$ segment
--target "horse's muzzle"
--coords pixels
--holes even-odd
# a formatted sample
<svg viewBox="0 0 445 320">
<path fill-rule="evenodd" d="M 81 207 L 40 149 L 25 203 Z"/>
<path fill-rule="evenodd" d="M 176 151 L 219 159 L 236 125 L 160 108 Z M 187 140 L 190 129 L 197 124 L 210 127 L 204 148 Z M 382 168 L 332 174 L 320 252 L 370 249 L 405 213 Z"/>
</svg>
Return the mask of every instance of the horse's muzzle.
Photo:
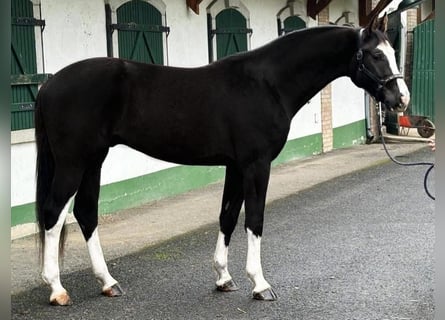
<svg viewBox="0 0 445 320">
<path fill-rule="evenodd" d="M 398 112 L 405 112 L 407 109 L 409 105 L 410 99 L 409 95 L 400 95 L 398 99 L 397 99 L 391 103 L 390 100 L 384 100 L 383 104 L 384 104 L 389 111 Z"/>
<path fill-rule="evenodd" d="M 410 101 L 410 97 L 408 96 L 406 96 L 402 95 L 400 99 L 401 104 L 400 102 L 402 109 L 403 107 L 403 111 L 407 111 L 406 110 L 408 107 Z"/>
<path fill-rule="evenodd" d="M 400 112 L 405 112 L 407 109 L 409 105 L 410 98 L 411 97 L 402 95 L 398 104 L 391 108 L 389 108 L 393 111 Z"/>
</svg>

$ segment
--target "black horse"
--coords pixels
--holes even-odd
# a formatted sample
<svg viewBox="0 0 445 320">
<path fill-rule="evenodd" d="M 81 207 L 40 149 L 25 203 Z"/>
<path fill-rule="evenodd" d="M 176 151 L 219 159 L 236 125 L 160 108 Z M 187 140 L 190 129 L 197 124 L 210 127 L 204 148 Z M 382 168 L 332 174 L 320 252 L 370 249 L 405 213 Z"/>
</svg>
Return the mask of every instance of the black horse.
<svg viewBox="0 0 445 320">
<path fill-rule="evenodd" d="M 253 297 L 262 300 L 275 300 L 277 296 L 263 276 L 260 255 L 260 246 L 263 227 L 263 217 L 271 163 L 285 145 L 292 118 L 307 101 L 334 79 L 345 76 L 390 108 L 405 108 L 409 101 L 409 93 L 395 62 L 394 52 L 385 35 L 387 20 L 374 18 L 368 27 L 361 29 L 347 27 L 327 26 L 307 29 L 283 36 L 257 49 L 225 58 L 205 66 L 196 68 L 179 68 L 145 64 L 113 58 L 94 58 L 75 63 L 58 72 L 41 87 L 36 104 L 37 178 L 37 217 L 42 245 L 43 279 L 51 288 L 50 303 L 58 305 L 71 304 L 70 298 L 59 279 L 59 252 L 63 247 L 63 227 L 67 212 L 63 209 L 70 198 L 75 195 L 74 214 L 86 239 L 95 275 L 102 285 L 102 293 L 110 297 L 123 294 L 119 284 L 109 273 L 103 255 L 97 231 L 101 166 L 111 146 L 124 144 L 155 158 L 186 165 L 226 165 L 226 173 L 220 218 L 220 230 L 214 257 L 218 291 L 230 291 L 238 289 L 227 268 L 228 247 L 243 201 L 245 205 L 245 228 L 248 240 L 247 273 L 254 285 Z"/>
</svg>

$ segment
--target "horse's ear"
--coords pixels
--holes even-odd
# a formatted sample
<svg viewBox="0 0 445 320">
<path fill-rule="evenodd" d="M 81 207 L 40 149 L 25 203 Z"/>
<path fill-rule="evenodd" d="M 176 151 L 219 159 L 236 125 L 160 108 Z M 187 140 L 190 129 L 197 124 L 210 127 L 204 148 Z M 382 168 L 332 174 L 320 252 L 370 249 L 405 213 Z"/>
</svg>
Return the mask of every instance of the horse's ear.
<svg viewBox="0 0 445 320">
<path fill-rule="evenodd" d="M 371 31 L 373 31 L 377 29 L 378 23 L 378 15 L 374 15 L 368 25 L 368 29 Z"/>
<path fill-rule="evenodd" d="M 368 23 L 369 24 L 365 27 L 364 32 L 365 37 L 370 35 L 377 29 L 378 15 L 374 15 Z"/>
<path fill-rule="evenodd" d="M 386 33 L 387 29 L 388 21 L 388 17 L 386 13 L 385 13 L 383 17 L 379 19 L 378 18 L 377 24 L 377 28 L 375 28 L 385 33 Z"/>
<path fill-rule="evenodd" d="M 386 12 L 382 18 L 378 18 L 378 14 L 374 15 L 368 24 L 365 29 L 365 34 L 368 35 L 372 34 L 374 31 L 379 30 L 384 33 L 386 32 L 387 28 L 388 18 Z"/>
</svg>

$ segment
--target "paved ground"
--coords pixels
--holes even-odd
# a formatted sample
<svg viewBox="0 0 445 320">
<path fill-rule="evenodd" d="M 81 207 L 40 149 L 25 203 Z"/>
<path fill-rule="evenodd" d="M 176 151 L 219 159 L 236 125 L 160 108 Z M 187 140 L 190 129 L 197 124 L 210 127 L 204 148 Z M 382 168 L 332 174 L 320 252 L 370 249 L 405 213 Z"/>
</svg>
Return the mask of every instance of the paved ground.
<svg viewBox="0 0 445 320">
<path fill-rule="evenodd" d="M 106 259 L 110 260 L 139 250 L 175 236 L 185 233 L 205 225 L 217 222 L 222 194 L 222 183 L 217 183 L 204 188 L 114 214 L 101 217 L 99 231 Z M 267 200 L 269 202 L 292 195 L 325 181 L 365 168 L 389 161 L 381 144 L 369 144 L 335 151 L 301 160 L 293 161 L 276 167 L 272 170 Z M 11 241 L 11 293 L 14 294 L 41 284 L 36 237 L 29 236 Z M 67 273 L 90 267 L 90 263 L 85 244 L 77 224 L 71 224 L 69 232 L 63 268 L 63 272 Z M 389 143 L 389 151 L 397 157 L 425 147 L 425 142 Z M 422 181 L 416 181 L 419 185 L 419 192 L 421 192 Z"/>
<path fill-rule="evenodd" d="M 210 267 L 218 227 L 215 221 L 187 233 L 145 248 L 136 237 L 122 242 L 104 240 L 105 252 L 117 258 L 109 260 L 111 272 L 120 279 L 128 294 L 115 300 L 100 296 L 90 269 L 84 269 L 79 257 L 72 258 L 85 247 L 77 245 L 78 232 L 74 229 L 62 279 L 71 292 L 75 304 L 67 308 L 52 308 L 47 303 L 49 289 L 21 280 L 25 284 L 20 293 L 12 295 L 12 319 L 295 319 L 328 320 L 353 319 L 379 319 L 432 320 L 434 310 L 433 287 L 434 203 L 424 194 L 422 184 L 424 168 L 401 168 L 383 159 L 379 145 L 373 145 L 343 150 L 276 168 L 272 180 L 271 194 L 276 194 L 276 200 L 268 203 L 263 248 L 263 264 L 266 276 L 279 294 L 279 300 L 272 303 L 260 303 L 249 298 L 251 287 L 244 275 L 245 252 L 245 233 L 238 227 L 233 238 L 230 257 L 232 274 L 242 288 L 235 293 L 223 294 L 214 291 L 213 284 L 215 279 Z M 421 145 L 398 145 L 389 147 L 402 160 L 433 161 L 433 154 Z M 184 209 L 191 200 L 192 212 L 202 210 L 200 200 L 222 188 L 216 185 L 175 199 L 172 203 Z M 13 264 L 19 266 L 30 256 L 34 257 L 30 238 L 13 241 Z M 124 227 L 123 218 L 116 221 L 103 221 L 102 232 L 113 232 L 116 226 Z M 329 181 L 319 184 L 319 177 L 328 167 L 330 172 L 339 170 Z M 162 201 L 143 210 L 166 210 L 172 201 Z M 307 180 L 316 185 L 308 189 L 293 187 Z M 22 263 L 15 260 L 19 243 L 22 243 Z M 132 225 L 117 234 L 128 237 Z M 288 196 L 283 195 L 284 187 L 291 190 Z M 363 170 L 356 168 L 358 162 Z"/>
</svg>

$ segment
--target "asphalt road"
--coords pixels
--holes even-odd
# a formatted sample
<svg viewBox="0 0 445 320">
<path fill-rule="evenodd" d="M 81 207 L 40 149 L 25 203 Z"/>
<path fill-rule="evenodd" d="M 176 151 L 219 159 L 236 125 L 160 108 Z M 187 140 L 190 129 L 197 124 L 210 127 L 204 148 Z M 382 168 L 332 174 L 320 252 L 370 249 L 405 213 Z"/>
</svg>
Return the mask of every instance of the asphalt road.
<svg viewBox="0 0 445 320">
<path fill-rule="evenodd" d="M 90 269 L 62 275 L 62 281 L 69 290 L 74 303 L 71 307 L 53 307 L 48 304 L 49 289 L 42 286 L 11 296 L 12 319 L 270 319 L 335 320 L 356 319 L 425 320 L 434 319 L 434 202 L 423 192 L 423 175 L 426 167 L 399 167 L 389 162 L 326 182 L 286 198 L 272 202 L 267 207 L 262 255 L 265 277 L 273 286 L 279 298 L 274 302 L 262 302 L 251 299 L 251 286 L 244 273 L 247 242 L 242 226 L 243 216 L 233 237 L 229 257 L 229 269 L 240 287 L 239 291 L 228 293 L 217 292 L 214 288 L 215 276 L 211 267 L 218 226 L 211 225 L 148 248 L 137 253 L 113 260 L 108 263 L 113 276 L 118 279 L 127 294 L 117 298 L 102 297 Z M 433 153 L 425 148 L 398 160 L 409 161 L 433 161 Z M 434 194 L 434 173 L 429 181 Z"/>
</svg>

